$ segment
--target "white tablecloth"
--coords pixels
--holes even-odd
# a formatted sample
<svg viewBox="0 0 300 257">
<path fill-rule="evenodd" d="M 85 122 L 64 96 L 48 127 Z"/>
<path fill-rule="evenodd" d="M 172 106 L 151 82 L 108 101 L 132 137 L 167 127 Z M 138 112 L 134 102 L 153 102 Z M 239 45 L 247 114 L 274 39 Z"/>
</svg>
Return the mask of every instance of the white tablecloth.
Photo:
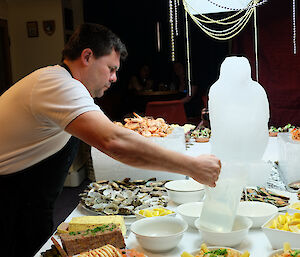
<svg viewBox="0 0 300 257">
<path fill-rule="evenodd" d="M 129 237 L 125 239 L 128 248 L 135 248 L 139 251 L 144 252 L 149 257 L 174 257 L 179 256 L 184 251 L 192 252 L 193 251 L 200 248 L 202 242 L 201 235 L 197 230 L 189 227 L 183 238 L 175 249 L 169 252 L 156 254 L 146 251 L 140 247 L 133 233 L 130 233 Z M 243 251 L 248 250 L 252 257 L 259 257 L 268 256 L 273 250 L 265 234 L 259 229 L 250 229 L 249 233 L 243 242 L 234 248 Z M 270 160 L 274 161 L 278 159 L 278 153 L 277 138 L 270 138 L 268 146 L 264 155 L 264 160 Z M 210 147 L 209 143 L 196 143 L 187 150 L 187 154 L 195 156 L 201 154 L 210 152 Z M 66 219 L 67 223 L 71 218 L 84 215 L 91 215 L 91 213 L 84 209 L 79 204 Z M 291 193 L 284 191 L 274 191 L 276 192 L 291 197 L 291 202 L 297 201 L 297 197 L 295 193 Z M 39 257 L 41 252 L 51 248 L 52 241 L 49 239 L 45 245 L 40 250 L 35 256 Z M 129 226 L 136 219 L 125 219 L 126 226 Z M 176 204 L 170 201 L 169 208 L 175 210 L 176 208 Z M 154 173 L 152 177 L 156 177 Z"/>
</svg>

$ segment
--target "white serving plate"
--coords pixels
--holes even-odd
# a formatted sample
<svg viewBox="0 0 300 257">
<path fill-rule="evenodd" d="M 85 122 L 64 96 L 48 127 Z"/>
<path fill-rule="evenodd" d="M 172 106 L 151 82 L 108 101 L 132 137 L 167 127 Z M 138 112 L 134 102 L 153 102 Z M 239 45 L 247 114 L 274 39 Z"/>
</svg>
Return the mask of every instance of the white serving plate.
<svg viewBox="0 0 300 257">
<path fill-rule="evenodd" d="M 273 257 L 277 254 L 281 254 L 285 251 L 282 249 L 278 249 L 280 250 L 276 250 L 271 253 L 268 257 Z M 300 250 L 300 248 L 294 248 L 291 250 Z"/>
<path fill-rule="evenodd" d="M 210 250 L 214 250 L 222 248 L 224 248 L 237 251 L 238 253 L 242 254 L 242 252 L 236 249 L 228 247 L 220 246 L 208 246 L 207 249 Z M 201 249 L 197 249 L 199 250 L 196 250 L 190 253 L 191 254 L 195 256 L 197 254 L 198 254 Z"/>
</svg>

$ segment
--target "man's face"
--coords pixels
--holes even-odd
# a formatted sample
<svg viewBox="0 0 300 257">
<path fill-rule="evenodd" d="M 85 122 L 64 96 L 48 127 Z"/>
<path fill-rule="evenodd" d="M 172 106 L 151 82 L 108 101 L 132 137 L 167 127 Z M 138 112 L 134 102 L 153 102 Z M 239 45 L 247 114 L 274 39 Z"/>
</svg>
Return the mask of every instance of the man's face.
<svg viewBox="0 0 300 257">
<path fill-rule="evenodd" d="M 120 54 L 113 49 L 109 55 L 102 56 L 96 59 L 93 55 L 91 58 L 90 63 L 88 68 L 88 72 L 86 74 L 85 81 L 84 85 L 86 86 L 90 93 L 93 98 L 103 96 L 104 92 L 110 87 L 111 83 L 116 82 L 117 78 L 116 73 L 120 66 Z"/>
</svg>

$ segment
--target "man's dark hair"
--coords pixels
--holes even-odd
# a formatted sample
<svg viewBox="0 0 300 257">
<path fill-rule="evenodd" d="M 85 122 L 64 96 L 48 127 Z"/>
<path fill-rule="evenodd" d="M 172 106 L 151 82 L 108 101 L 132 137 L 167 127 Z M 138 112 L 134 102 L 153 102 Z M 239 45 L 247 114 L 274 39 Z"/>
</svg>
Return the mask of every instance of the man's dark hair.
<svg viewBox="0 0 300 257">
<path fill-rule="evenodd" d="M 79 26 L 72 35 L 65 46 L 62 52 L 62 60 L 66 59 L 73 60 L 77 59 L 81 54 L 84 49 L 89 48 L 92 50 L 96 58 L 106 55 L 110 54 L 113 49 L 120 54 L 121 59 L 124 60 L 127 56 L 127 51 L 125 46 L 118 37 L 109 29 L 102 25 L 89 23 L 86 23 Z"/>
</svg>

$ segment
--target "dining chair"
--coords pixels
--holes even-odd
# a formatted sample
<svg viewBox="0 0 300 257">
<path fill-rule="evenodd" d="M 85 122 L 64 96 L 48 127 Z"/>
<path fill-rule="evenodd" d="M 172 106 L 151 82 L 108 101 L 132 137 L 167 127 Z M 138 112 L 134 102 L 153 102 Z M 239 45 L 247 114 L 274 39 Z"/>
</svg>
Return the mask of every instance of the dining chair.
<svg viewBox="0 0 300 257">
<path fill-rule="evenodd" d="M 146 116 L 151 116 L 154 118 L 160 118 L 158 117 L 165 119 L 166 122 L 170 124 L 176 124 L 183 125 L 187 123 L 187 119 L 185 111 L 183 102 L 179 100 L 172 100 L 168 101 L 151 101 L 146 104 L 146 108 L 145 113 Z"/>
</svg>

